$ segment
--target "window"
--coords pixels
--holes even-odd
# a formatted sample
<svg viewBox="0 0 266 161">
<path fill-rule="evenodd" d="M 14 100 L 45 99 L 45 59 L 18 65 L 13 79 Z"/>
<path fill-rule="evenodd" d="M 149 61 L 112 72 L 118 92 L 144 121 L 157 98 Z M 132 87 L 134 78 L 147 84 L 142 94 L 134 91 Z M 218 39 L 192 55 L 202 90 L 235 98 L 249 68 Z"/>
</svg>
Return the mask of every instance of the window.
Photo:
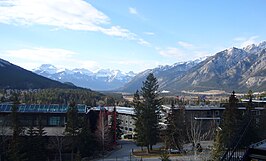
<svg viewBox="0 0 266 161">
<path fill-rule="evenodd" d="M 127 126 L 126 128 L 125 126 L 125 130 L 128 130 Z"/>
<path fill-rule="evenodd" d="M 59 126 L 60 124 L 60 117 L 56 116 L 58 117 L 54 116 L 52 117 L 50 117 L 49 120 L 49 125 L 54 126 Z"/>
<path fill-rule="evenodd" d="M 132 128 L 129 128 L 129 131 L 133 131 Z"/>
</svg>

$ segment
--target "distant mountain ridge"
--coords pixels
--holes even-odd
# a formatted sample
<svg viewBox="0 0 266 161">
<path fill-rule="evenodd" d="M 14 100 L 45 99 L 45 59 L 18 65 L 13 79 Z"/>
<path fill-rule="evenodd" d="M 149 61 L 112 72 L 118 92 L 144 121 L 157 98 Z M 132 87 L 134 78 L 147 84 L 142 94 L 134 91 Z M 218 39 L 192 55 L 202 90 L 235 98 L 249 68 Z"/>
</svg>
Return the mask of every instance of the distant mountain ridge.
<svg viewBox="0 0 266 161">
<path fill-rule="evenodd" d="M 95 90 L 105 91 L 109 90 L 113 90 L 123 86 L 123 85 L 131 80 L 136 74 L 133 72 L 124 73 L 119 70 L 102 69 L 95 73 L 83 68 L 84 69 L 75 69 L 71 70 L 67 69 L 61 69 L 57 68 L 53 65 L 49 64 L 44 64 L 39 67 L 38 68 L 33 70 L 35 73 L 51 79 L 56 80 L 62 82 L 70 82 L 80 87 L 89 88 Z"/>
<path fill-rule="evenodd" d="M 70 85 L 61 83 L 57 81 L 51 80 L 42 76 L 40 76 L 30 71 L 26 70 L 7 61 L 2 59 L 0 59 L 0 76 L 1 74 L 0 83 L 0 88 L 3 89 L 36 89 L 55 88 L 77 88 L 77 87 Z"/>
<path fill-rule="evenodd" d="M 125 86 L 117 90 L 127 92 L 135 92 L 136 90 L 141 88 L 143 80 L 144 82 L 149 73 L 153 73 L 157 79 L 160 86 L 160 89 L 164 89 L 165 86 L 173 80 L 182 76 L 190 69 L 195 66 L 203 60 L 205 59 L 197 59 L 197 60 L 185 62 L 182 62 L 176 63 L 172 65 L 160 66 L 156 68 L 146 70 L 136 75 L 129 83 L 125 84 Z"/>
<path fill-rule="evenodd" d="M 256 91 L 265 91 L 266 87 L 266 42 L 262 42 L 259 44 L 255 44 L 249 45 L 241 49 L 233 47 L 217 53 L 213 56 L 208 57 L 206 60 L 201 61 L 191 62 L 180 64 L 176 64 L 173 66 L 167 66 L 163 68 L 157 68 L 145 71 L 135 76 L 132 81 L 128 83 L 122 88 L 119 90 L 126 92 L 133 92 L 140 88 L 144 79 L 148 73 L 154 73 L 158 80 L 160 86 L 160 90 L 169 91 L 174 93 L 179 92 L 183 90 L 194 90 L 198 91 L 215 90 L 221 90 L 230 91 L 235 90 L 245 92 L 250 89 Z"/>
</svg>

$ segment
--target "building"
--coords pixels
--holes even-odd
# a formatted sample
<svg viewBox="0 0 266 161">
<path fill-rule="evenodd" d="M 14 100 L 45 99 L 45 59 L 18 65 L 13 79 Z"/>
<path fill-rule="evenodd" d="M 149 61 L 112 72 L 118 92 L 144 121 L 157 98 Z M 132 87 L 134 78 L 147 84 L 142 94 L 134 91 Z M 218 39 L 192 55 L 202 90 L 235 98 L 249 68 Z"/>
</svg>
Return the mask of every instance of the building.
<svg viewBox="0 0 266 161">
<path fill-rule="evenodd" d="M 134 108 L 128 107 L 124 107 L 116 106 L 116 110 L 118 119 L 121 120 L 121 125 L 120 125 L 123 135 L 122 137 L 127 138 L 132 138 L 132 137 L 134 134 L 134 129 L 135 125 L 134 124 L 135 122 L 134 117 L 135 113 L 134 112 Z M 115 107 L 107 107 L 108 112 L 109 111 L 113 111 L 113 108 Z"/>
<path fill-rule="evenodd" d="M 18 111 L 20 114 L 20 119 L 23 126 L 27 127 L 31 125 L 36 126 L 39 118 L 41 118 L 43 126 L 45 126 L 45 131 L 47 131 L 47 135 L 56 135 L 59 133 L 64 131 L 67 119 L 66 115 L 68 107 L 67 105 L 60 105 L 56 104 L 46 105 L 40 105 L 36 104 L 30 105 L 20 104 L 18 107 Z M 191 120 L 191 119 L 204 122 L 202 123 L 208 127 L 212 126 L 216 127 L 220 124 L 220 120 L 225 109 L 226 104 L 222 104 L 219 106 L 208 105 L 196 106 L 192 106 L 188 105 L 180 107 L 175 107 L 174 110 L 177 111 L 183 108 L 184 115 L 187 121 Z M 134 108 L 128 107 L 124 107 L 116 106 L 117 117 L 121 120 L 121 129 L 124 135 L 134 135 L 135 122 L 134 117 Z M 108 118 L 110 123 L 110 117 L 114 109 L 114 106 L 108 107 L 91 107 L 80 104 L 77 105 L 79 116 L 89 118 L 93 131 L 97 128 L 97 124 L 99 117 L 99 111 L 102 109 L 107 111 Z M 12 106 L 11 104 L 0 104 L 0 125 L 8 125 L 8 116 L 10 115 Z M 160 124 L 162 127 L 166 127 L 165 121 L 167 116 L 171 109 L 171 105 L 161 105 L 165 112 L 161 112 L 161 120 Z M 265 109 L 264 107 L 255 107 L 253 110 L 253 115 L 259 116 L 261 115 L 261 111 Z M 245 112 L 246 108 L 243 104 L 239 104 L 238 108 L 240 112 Z M 259 121 L 259 117 L 256 117 L 256 120 Z"/>
<path fill-rule="evenodd" d="M 250 146 L 249 147 L 244 156 L 242 160 L 245 161 L 251 161 L 249 160 L 256 161 L 265 161 L 266 159 L 266 139 L 264 140 L 263 140 L 257 143 L 253 144 Z"/>
<path fill-rule="evenodd" d="M 19 118 L 20 122 L 23 127 L 36 126 L 37 126 L 39 120 L 41 120 L 41 122 L 44 127 L 44 130 L 48 133 L 45 135 L 51 136 L 58 135 L 62 135 L 65 129 L 65 127 L 67 119 L 66 115 L 68 107 L 67 105 L 60 105 L 56 104 L 46 105 L 33 104 L 29 105 L 24 104 L 20 104 L 17 108 L 18 108 L 17 112 L 19 113 Z M 11 135 L 13 133 L 12 132 L 9 127 L 10 123 L 10 118 L 9 118 L 12 111 L 12 104 L 0 104 L 0 120 L 1 130 L 2 134 L 3 132 L 7 135 Z M 79 104 L 77 105 L 79 116 L 84 117 L 88 117 L 90 109 L 88 106 Z"/>
</svg>

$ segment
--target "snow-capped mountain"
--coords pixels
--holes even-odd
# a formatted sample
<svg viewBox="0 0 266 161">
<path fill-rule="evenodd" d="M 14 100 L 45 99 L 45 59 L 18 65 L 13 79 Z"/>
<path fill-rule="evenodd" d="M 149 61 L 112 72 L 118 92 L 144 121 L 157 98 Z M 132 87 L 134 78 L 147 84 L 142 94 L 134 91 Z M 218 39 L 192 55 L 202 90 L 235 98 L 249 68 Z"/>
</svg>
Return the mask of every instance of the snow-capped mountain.
<svg viewBox="0 0 266 161">
<path fill-rule="evenodd" d="M 141 88 L 143 80 L 144 81 L 145 80 L 149 73 L 153 73 L 157 79 L 161 89 L 163 89 L 167 84 L 171 82 L 175 79 L 180 77 L 184 74 L 190 69 L 198 64 L 205 59 L 203 57 L 202 59 L 198 59 L 193 61 L 183 62 L 179 62 L 172 65 L 158 66 L 157 68 L 151 69 L 146 70 L 138 74 L 129 82 L 123 87 L 119 89 L 120 91 L 131 92 L 135 92 L 136 90 Z"/>
<path fill-rule="evenodd" d="M 213 90 L 224 90 L 230 92 L 234 90 L 242 92 L 246 92 L 250 89 L 256 91 L 265 91 L 266 87 L 266 42 L 261 42 L 263 43 L 249 45 L 243 48 L 237 48 L 233 47 L 217 53 L 213 56 L 208 57 L 204 60 L 193 61 L 181 63 L 177 63 L 172 66 L 161 66 L 157 68 L 144 71 L 135 77 L 121 89 L 121 91 L 134 92 L 142 86 L 142 81 L 145 80 L 148 73 L 153 73 L 157 78 L 159 85 L 161 91 L 181 92 L 183 90 L 194 90 L 198 91 Z"/>
<path fill-rule="evenodd" d="M 0 75 L 2 76 L 0 80 L 0 88 L 3 89 L 36 89 L 55 88 L 75 88 L 77 87 L 65 84 L 52 80 L 36 74 L 30 71 L 24 69 L 0 58 Z"/>
<path fill-rule="evenodd" d="M 95 90 L 111 90 L 116 89 L 121 87 L 126 83 L 130 81 L 136 74 L 133 72 L 124 73 L 119 70 L 102 69 L 95 73 L 86 69 L 82 68 L 83 69 L 73 69 L 73 70 L 58 68 L 50 64 L 44 64 L 39 67 L 33 70 L 34 72 L 38 74 L 54 80 L 57 80 L 61 82 L 70 82 L 80 87 L 89 88 Z"/>
</svg>

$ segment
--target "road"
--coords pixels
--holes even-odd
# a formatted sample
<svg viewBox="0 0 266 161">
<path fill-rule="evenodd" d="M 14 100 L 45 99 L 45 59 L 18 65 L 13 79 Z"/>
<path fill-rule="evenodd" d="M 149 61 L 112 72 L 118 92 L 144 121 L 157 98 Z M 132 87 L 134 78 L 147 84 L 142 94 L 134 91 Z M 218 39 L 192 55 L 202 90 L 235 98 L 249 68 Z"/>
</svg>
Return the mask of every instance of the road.
<svg viewBox="0 0 266 161">
<path fill-rule="evenodd" d="M 136 161 L 137 159 L 133 156 L 131 156 L 132 149 L 134 149 L 138 148 L 135 144 L 134 142 L 125 140 L 120 140 L 119 142 L 118 140 L 118 145 L 119 143 L 122 147 L 121 149 L 113 151 L 112 153 L 105 158 L 102 158 L 97 161 Z"/>
<path fill-rule="evenodd" d="M 140 161 L 140 158 L 135 158 L 135 157 L 131 155 L 132 149 L 140 149 L 140 147 L 137 147 L 134 142 L 125 140 L 121 140 L 118 142 L 121 146 L 122 144 L 122 148 L 114 151 L 112 152 L 104 158 L 99 159 L 96 161 Z M 190 161 L 192 160 L 197 161 L 206 160 L 202 158 L 205 155 L 201 156 L 197 156 L 197 160 L 193 155 L 187 155 L 185 156 L 181 156 L 173 157 L 169 158 L 173 161 L 181 161 L 179 160 L 186 161 Z M 161 161 L 161 159 L 157 157 L 158 158 L 145 158 L 141 160 L 143 161 Z M 162 144 L 158 144 L 153 147 L 158 147 L 162 146 Z"/>
</svg>

